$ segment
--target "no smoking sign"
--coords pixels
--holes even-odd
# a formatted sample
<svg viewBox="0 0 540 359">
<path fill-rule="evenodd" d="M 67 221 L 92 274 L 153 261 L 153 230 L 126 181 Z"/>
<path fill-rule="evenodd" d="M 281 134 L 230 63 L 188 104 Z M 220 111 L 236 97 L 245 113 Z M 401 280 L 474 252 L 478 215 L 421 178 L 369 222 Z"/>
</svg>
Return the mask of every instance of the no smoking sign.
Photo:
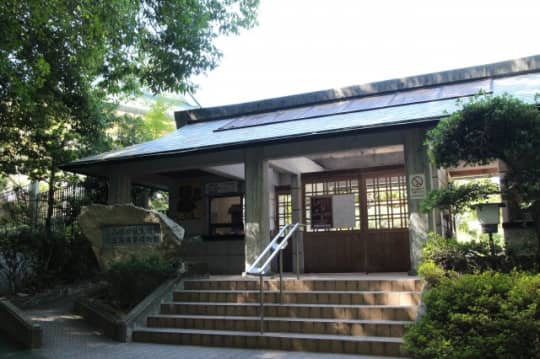
<svg viewBox="0 0 540 359">
<path fill-rule="evenodd" d="M 421 199 L 425 198 L 426 193 L 425 176 L 424 174 L 413 174 L 409 176 L 410 198 L 413 199 Z"/>
</svg>

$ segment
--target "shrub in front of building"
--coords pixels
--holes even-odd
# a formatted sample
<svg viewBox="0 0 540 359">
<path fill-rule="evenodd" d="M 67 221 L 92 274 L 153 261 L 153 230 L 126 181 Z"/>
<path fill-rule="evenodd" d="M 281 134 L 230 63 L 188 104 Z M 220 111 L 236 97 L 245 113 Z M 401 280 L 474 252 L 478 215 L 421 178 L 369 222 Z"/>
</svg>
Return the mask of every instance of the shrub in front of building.
<svg viewBox="0 0 540 359">
<path fill-rule="evenodd" d="M 488 271 L 482 273 L 457 275 L 440 279 L 440 283 L 424 294 L 425 313 L 415 323 L 408 328 L 405 337 L 405 348 L 412 357 L 421 359 L 446 358 L 450 359 L 481 358 L 540 358 L 540 276 L 518 272 L 502 273 Z"/>
</svg>

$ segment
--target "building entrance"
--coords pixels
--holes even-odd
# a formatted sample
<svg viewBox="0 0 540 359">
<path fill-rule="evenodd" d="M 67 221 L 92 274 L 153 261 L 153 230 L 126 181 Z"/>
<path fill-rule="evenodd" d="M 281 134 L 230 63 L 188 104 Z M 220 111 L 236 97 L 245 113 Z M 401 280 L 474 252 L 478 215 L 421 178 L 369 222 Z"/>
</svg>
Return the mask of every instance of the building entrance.
<svg viewBox="0 0 540 359">
<path fill-rule="evenodd" d="M 340 272 L 401 272 L 410 270 L 408 223 L 407 192 L 405 171 L 402 166 L 389 168 L 308 174 L 302 175 L 303 197 L 303 221 L 306 225 L 304 236 L 304 264 L 305 272 L 323 273 Z"/>
</svg>

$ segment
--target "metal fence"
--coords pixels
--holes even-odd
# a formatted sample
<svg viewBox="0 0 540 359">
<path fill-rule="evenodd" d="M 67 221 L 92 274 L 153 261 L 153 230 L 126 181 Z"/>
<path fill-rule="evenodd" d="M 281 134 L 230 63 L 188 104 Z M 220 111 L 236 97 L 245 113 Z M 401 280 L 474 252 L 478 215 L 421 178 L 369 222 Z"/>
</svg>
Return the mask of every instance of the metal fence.
<svg viewBox="0 0 540 359">
<path fill-rule="evenodd" d="M 72 224 L 79 214 L 82 206 L 97 203 L 105 204 L 107 200 L 107 183 L 98 179 L 87 178 L 85 182 L 73 184 L 65 184 L 55 189 L 52 204 L 51 229 L 55 231 L 62 231 L 68 225 Z M 9 191 L 0 192 L 0 227 L 5 228 L 12 226 L 27 225 L 35 228 L 46 224 L 48 209 L 48 191 L 39 192 L 35 187 L 33 191 L 32 185 L 20 186 Z M 148 199 L 156 196 L 159 191 L 138 185 L 132 185 L 132 202 L 140 207 L 151 208 L 165 212 L 166 210 L 154 206 Z"/>
<path fill-rule="evenodd" d="M 4 226 L 17 225 L 21 225 L 38 226 L 45 225 L 48 211 L 48 191 L 40 192 L 32 190 L 32 185 L 20 186 L 9 191 L 0 192 L 0 224 Z M 89 194 L 89 190 L 82 184 L 69 184 L 55 189 L 52 204 L 51 229 L 60 231 L 67 225 L 73 223 L 80 210 L 81 206 L 93 202 Z"/>
</svg>

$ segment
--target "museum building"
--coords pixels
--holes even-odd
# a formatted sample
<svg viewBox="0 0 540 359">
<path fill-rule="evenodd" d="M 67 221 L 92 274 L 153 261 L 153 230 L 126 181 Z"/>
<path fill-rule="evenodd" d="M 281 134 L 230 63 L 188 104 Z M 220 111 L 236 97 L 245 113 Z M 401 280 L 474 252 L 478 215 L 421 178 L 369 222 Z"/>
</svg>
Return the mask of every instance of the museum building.
<svg viewBox="0 0 540 359">
<path fill-rule="evenodd" d="M 80 159 L 65 165 L 63 169 L 87 175 L 107 178 L 109 186 L 109 204 L 131 203 L 131 185 L 136 184 L 162 189 L 169 193 L 169 216 L 185 229 L 186 257 L 208 263 L 211 273 L 242 273 L 262 251 L 281 226 L 291 223 L 302 223 L 302 229 L 285 253 L 284 266 L 286 271 L 297 270 L 307 273 L 410 272 L 417 268 L 423 243 L 430 231 L 443 233 L 447 224 L 444 215 L 436 211 L 426 214 L 421 211 L 420 202 L 431 189 L 446 185 L 449 179 L 482 176 L 504 176 L 504 166 L 497 162 L 482 167 L 435 168 L 429 163 L 424 142 L 425 133 L 440 120 L 480 93 L 491 96 L 508 94 L 530 103 L 536 103 L 535 95 L 540 92 L 540 55 L 515 60 L 336 89 L 218 107 L 175 112 L 177 130 L 161 138 L 122 149 Z M 523 229 L 527 221 L 505 209 L 504 213 L 505 233 Z M 301 261 L 292 260 L 297 253 Z"/>
</svg>

